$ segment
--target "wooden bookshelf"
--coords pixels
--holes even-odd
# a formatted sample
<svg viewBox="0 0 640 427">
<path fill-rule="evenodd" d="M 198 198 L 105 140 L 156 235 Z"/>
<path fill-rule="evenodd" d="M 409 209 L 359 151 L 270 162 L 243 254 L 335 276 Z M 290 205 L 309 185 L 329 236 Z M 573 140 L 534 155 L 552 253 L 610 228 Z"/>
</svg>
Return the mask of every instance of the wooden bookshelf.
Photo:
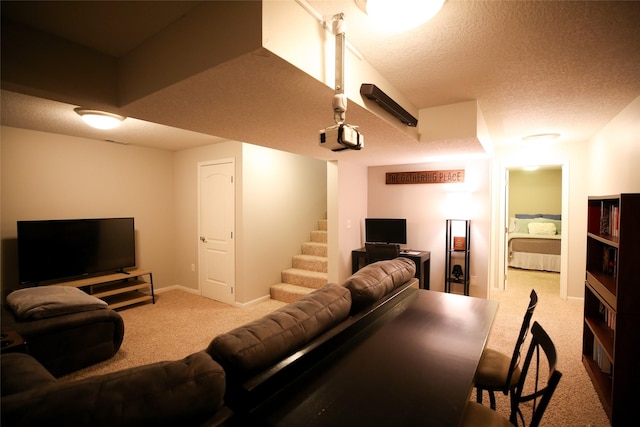
<svg viewBox="0 0 640 427">
<path fill-rule="evenodd" d="M 629 404 L 632 397 L 636 395 L 640 375 L 636 365 L 640 354 L 640 194 L 621 194 L 620 196 L 588 197 L 587 247 L 582 360 L 588 374 L 613 426 L 624 425 L 635 413 L 633 405 Z"/>
</svg>

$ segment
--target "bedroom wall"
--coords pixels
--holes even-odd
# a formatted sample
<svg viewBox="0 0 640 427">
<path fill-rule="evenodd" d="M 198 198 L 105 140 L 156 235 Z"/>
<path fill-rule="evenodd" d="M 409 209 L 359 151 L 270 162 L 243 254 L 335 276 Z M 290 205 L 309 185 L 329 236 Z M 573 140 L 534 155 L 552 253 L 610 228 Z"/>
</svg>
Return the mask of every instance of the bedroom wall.
<svg viewBox="0 0 640 427">
<path fill-rule="evenodd" d="M 137 264 L 153 271 L 154 284 L 160 287 L 174 283 L 172 264 L 173 248 L 174 201 L 173 186 L 173 154 L 167 151 L 114 144 L 100 141 L 8 127 L 1 127 L 1 189 L 2 287 L 4 292 L 17 284 L 17 238 L 16 221 L 21 220 L 113 217 L 130 216 L 135 217 Z"/>
<path fill-rule="evenodd" d="M 514 169 L 509 171 L 509 199 L 508 218 L 514 218 L 516 213 L 529 214 L 560 214 L 562 210 L 562 171 L 560 167 L 555 169 L 545 169 L 534 171 L 526 171 Z"/>
</svg>

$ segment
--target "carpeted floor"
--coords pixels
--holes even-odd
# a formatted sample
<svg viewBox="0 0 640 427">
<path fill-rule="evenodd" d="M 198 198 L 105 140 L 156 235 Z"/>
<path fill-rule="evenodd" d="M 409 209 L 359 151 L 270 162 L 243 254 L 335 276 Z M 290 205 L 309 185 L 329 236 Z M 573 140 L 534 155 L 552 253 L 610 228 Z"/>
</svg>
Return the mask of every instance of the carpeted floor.
<svg viewBox="0 0 640 427">
<path fill-rule="evenodd" d="M 528 272 L 521 270 L 512 270 L 509 274 L 509 286 L 507 292 L 493 292 L 492 298 L 501 302 L 487 346 L 511 354 L 529 299 L 529 293 L 533 287 L 539 295 L 539 303 L 533 316 L 547 331 L 556 345 L 559 357 L 559 367 L 563 376 L 542 422 L 542 426 L 578 426 L 605 427 L 610 425 L 594 389 L 581 362 L 582 324 L 583 305 L 581 300 L 560 300 L 559 295 L 559 277 L 558 273 Z M 174 290 L 156 294 L 156 305 L 146 304 L 120 311 L 125 323 L 125 337 L 120 351 L 111 359 L 66 376 L 61 380 L 68 381 L 158 361 L 179 359 L 205 348 L 214 337 L 283 306 L 282 302 L 271 300 L 246 308 L 236 308 L 180 290 Z M 498 411 L 508 415 L 508 401 L 506 396 L 497 395 Z"/>
<path fill-rule="evenodd" d="M 156 303 L 140 305 L 119 311 L 124 320 L 125 328 L 124 340 L 120 349 L 113 358 L 65 376 L 63 380 L 72 380 L 115 371 L 126 368 L 164 360 L 177 360 L 197 351 L 205 349 L 214 337 L 262 316 L 286 304 L 275 300 L 269 300 L 247 308 L 237 308 L 181 290 L 172 290 L 156 294 Z"/>
</svg>

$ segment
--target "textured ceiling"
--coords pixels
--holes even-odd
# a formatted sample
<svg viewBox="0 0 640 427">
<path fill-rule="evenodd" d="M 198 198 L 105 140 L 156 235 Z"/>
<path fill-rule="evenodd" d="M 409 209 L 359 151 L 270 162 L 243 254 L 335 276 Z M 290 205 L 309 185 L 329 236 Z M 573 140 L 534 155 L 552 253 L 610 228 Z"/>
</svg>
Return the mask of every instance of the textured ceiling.
<svg viewBox="0 0 640 427">
<path fill-rule="evenodd" d="M 347 38 L 363 57 L 418 109 L 476 100 L 487 124 L 493 144 L 497 147 L 519 143 L 522 136 L 546 132 L 561 133 L 559 143 L 585 142 L 640 94 L 640 2 L 566 1 L 447 1 L 439 14 L 427 24 L 404 33 L 390 34 L 373 26 L 352 0 L 331 1 L 311 0 L 307 2 L 326 19 L 339 12 L 346 13 Z M 85 128 L 69 110 L 69 99 L 58 99 L 26 85 L 8 85 L 3 76 L 2 125 L 12 126 L 173 150 L 213 143 L 225 138 L 241 140 L 323 159 L 346 159 L 366 164 L 414 163 L 453 154 L 482 152 L 476 141 L 451 140 L 420 143 L 354 103 L 349 103 L 348 123 L 357 123 L 366 137 L 363 151 L 334 153 L 317 146 L 318 130 L 329 125 L 332 90 L 266 50 L 259 49 L 171 85 L 126 106 L 126 115 L 135 118 L 107 135 Z M 126 55 L 200 6 L 200 2 L 2 2 L 2 17 L 117 59 Z"/>
</svg>

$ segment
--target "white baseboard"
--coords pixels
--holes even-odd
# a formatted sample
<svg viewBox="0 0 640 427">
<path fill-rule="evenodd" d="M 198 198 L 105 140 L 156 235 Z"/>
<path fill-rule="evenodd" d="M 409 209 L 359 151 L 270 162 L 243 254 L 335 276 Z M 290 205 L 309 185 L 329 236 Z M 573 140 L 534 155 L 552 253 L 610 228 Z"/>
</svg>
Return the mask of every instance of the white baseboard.
<svg viewBox="0 0 640 427">
<path fill-rule="evenodd" d="M 155 294 L 159 294 L 165 292 L 173 290 L 179 290 L 200 296 L 201 295 L 199 290 L 182 286 L 183 285 L 172 285 L 166 287 L 158 288 L 154 288 Z M 268 300 L 270 299 L 270 295 L 266 295 L 244 303 L 235 302 L 233 305 L 234 307 L 243 308 L 249 307 Z"/>
<path fill-rule="evenodd" d="M 270 295 L 266 295 L 264 296 L 245 303 L 240 303 L 236 302 L 233 306 L 243 308 L 252 306 L 259 303 L 266 301 L 270 299 Z"/>
<path fill-rule="evenodd" d="M 154 292 L 157 294 L 173 290 L 179 290 L 193 294 L 198 295 L 200 295 L 200 291 L 196 289 L 190 288 L 185 287 L 181 285 L 171 285 L 173 286 L 169 286 L 160 288 L 154 288 Z"/>
</svg>

